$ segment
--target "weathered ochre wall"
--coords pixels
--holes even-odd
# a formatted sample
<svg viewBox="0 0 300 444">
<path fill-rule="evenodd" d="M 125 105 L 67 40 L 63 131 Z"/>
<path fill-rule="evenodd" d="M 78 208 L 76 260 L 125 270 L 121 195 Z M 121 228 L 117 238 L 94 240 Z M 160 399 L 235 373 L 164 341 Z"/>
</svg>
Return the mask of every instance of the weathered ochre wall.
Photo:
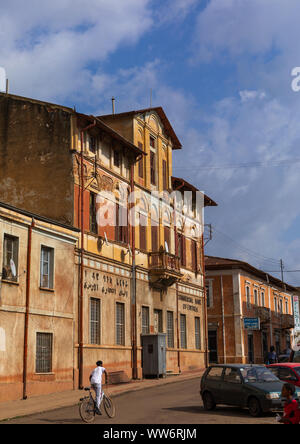
<svg viewBox="0 0 300 444">
<path fill-rule="evenodd" d="M 9 95 L 0 94 L 0 201 L 4 202 L 29 211 L 69 224 L 73 223 L 73 195 L 71 141 L 71 111 L 42 103 Z"/>
</svg>

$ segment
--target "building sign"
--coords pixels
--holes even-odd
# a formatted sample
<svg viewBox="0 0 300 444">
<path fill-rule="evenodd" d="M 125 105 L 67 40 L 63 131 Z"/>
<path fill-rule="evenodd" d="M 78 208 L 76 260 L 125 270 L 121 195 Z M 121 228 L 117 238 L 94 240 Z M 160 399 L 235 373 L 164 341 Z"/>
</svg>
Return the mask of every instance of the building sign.
<svg viewBox="0 0 300 444">
<path fill-rule="evenodd" d="M 109 295 L 116 295 L 114 296 L 129 298 L 129 280 L 123 277 L 118 277 L 108 274 L 104 274 L 99 272 L 86 269 L 85 272 L 84 288 L 91 296 L 96 295 L 100 296 Z"/>
<path fill-rule="evenodd" d="M 299 297 L 297 296 L 293 296 L 294 312 L 294 317 L 295 325 L 294 330 L 296 331 L 300 331 L 300 325 L 299 308 Z"/>
<path fill-rule="evenodd" d="M 260 330 L 260 318 L 245 318 L 243 319 L 244 323 L 244 329 L 251 330 Z"/>
<path fill-rule="evenodd" d="M 179 300 L 183 301 L 182 309 L 185 310 L 193 311 L 197 313 L 198 313 L 200 309 L 199 308 L 202 304 L 202 303 L 201 299 L 189 297 L 184 295 L 179 295 Z"/>
</svg>

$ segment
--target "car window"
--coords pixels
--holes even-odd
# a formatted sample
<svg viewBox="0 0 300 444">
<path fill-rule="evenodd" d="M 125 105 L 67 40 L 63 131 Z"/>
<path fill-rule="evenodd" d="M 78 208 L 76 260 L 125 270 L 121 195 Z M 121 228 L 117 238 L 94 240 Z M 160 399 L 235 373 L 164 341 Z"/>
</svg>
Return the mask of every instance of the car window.
<svg viewBox="0 0 300 444">
<path fill-rule="evenodd" d="M 226 368 L 224 375 L 224 381 L 227 382 L 239 384 L 242 382 L 241 377 L 239 373 L 239 370 L 234 368 Z"/>
<path fill-rule="evenodd" d="M 220 381 L 222 378 L 223 368 L 221 367 L 212 367 L 209 371 L 206 377 L 207 380 L 216 380 Z"/>
<path fill-rule="evenodd" d="M 299 375 L 300 378 L 300 367 L 294 367 L 294 371 Z"/>
<path fill-rule="evenodd" d="M 294 373 L 288 368 L 283 368 L 283 367 L 279 369 L 279 376 L 278 374 L 279 379 L 282 379 L 288 381 L 293 381 L 297 380 L 297 379 Z"/>
<path fill-rule="evenodd" d="M 279 368 L 277 367 L 269 367 L 269 369 L 277 378 L 279 373 Z"/>
<path fill-rule="evenodd" d="M 278 379 L 268 368 L 264 367 L 247 367 L 249 368 L 244 368 L 240 369 L 245 382 L 249 383 L 264 382 L 271 382 L 278 381 Z"/>
</svg>

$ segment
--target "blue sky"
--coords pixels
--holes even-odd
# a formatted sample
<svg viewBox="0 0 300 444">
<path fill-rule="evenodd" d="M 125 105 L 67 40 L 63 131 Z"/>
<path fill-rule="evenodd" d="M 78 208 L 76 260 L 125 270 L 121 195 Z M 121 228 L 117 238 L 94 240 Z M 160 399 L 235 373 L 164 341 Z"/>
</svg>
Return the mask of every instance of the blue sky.
<svg viewBox="0 0 300 444">
<path fill-rule="evenodd" d="M 152 0 L 53 0 L 49 2 L 13 0 L 7 2 L 0 0 L 0 65 L 6 68 L 12 93 L 71 106 L 82 112 L 99 114 L 111 112 L 111 96 L 116 96 L 116 112 L 149 106 L 152 87 L 152 106 L 163 106 L 183 145 L 183 150 L 174 154 L 174 175 L 183 177 L 197 186 L 219 203 L 218 208 L 209 208 L 206 213 L 206 223 L 212 223 L 215 229 L 213 240 L 207 244 L 207 254 L 241 259 L 266 270 L 279 269 L 279 259 L 283 259 L 287 270 L 300 269 L 299 199 L 300 94 L 291 90 L 291 70 L 300 64 L 299 26 L 300 4 L 298 0 Z M 300 286 L 300 273 L 287 273 L 286 278 L 291 284 Z"/>
</svg>

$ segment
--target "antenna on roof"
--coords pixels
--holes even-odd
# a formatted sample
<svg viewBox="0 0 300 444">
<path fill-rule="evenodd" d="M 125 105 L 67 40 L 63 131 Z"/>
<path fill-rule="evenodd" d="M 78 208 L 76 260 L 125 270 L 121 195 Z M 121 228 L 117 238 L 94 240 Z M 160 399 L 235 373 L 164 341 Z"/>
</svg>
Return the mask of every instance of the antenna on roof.
<svg viewBox="0 0 300 444">
<path fill-rule="evenodd" d="M 115 114 L 115 97 L 112 97 L 111 101 L 112 99 L 112 114 Z"/>
</svg>

